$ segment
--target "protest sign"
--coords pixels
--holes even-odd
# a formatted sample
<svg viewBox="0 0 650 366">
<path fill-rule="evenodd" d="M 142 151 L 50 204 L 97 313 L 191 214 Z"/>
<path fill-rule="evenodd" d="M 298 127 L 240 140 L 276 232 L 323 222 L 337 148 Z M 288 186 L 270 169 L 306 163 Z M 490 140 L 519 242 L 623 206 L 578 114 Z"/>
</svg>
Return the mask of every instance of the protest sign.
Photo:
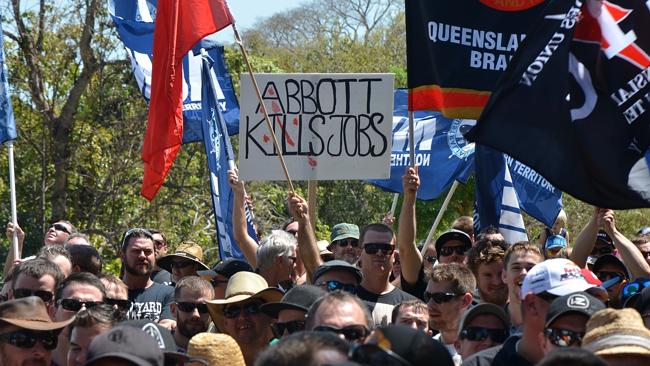
<svg viewBox="0 0 650 366">
<path fill-rule="evenodd" d="M 390 74 L 255 74 L 256 79 L 281 151 L 292 179 L 303 180 L 380 179 L 389 177 L 390 170 L 394 75 Z M 272 138 L 265 121 L 252 81 L 248 75 L 241 75 L 241 106 L 239 152 L 240 176 L 247 180 L 285 180 Z"/>
</svg>

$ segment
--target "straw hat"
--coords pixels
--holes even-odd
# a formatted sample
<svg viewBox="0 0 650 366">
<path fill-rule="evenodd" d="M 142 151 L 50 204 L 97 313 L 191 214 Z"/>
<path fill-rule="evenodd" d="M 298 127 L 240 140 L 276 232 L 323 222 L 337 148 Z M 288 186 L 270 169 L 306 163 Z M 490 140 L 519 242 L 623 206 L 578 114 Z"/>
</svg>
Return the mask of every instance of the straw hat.
<svg viewBox="0 0 650 366">
<path fill-rule="evenodd" d="M 611 309 L 604 309 L 594 314 L 586 324 L 586 333 L 583 339 L 582 347 L 593 352 L 598 356 L 617 355 L 642 355 L 650 357 L 650 330 L 646 329 L 640 315 L 636 310 L 629 308 L 619 310 Z"/>
<path fill-rule="evenodd" d="M 61 329 L 73 322 L 75 318 L 74 316 L 68 320 L 57 322 L 53 322 L 48 314 L 45 303 L 39 297 L 33 296 L 23 298 L 10 300 L 0 304 L 0 320 L 7 323 L 15 326 L 21 328 L 38 331 L 48 331 Z"/>
<path fill-rule="evenodd" d="M 178 247 L 175 252 L 164 256 L 157 259 L 157 263 L 159 267 L 171 273 L 172 271 L 171 266 L 171 262 L 176 258 L 182 258 L 187 259 L 196 263 L 199 265 L 199 270 L 208 270 L 210 269 L 207 265 L 203 263 L 203 251 L 201 247 L 197 244 L 188 240 L 187 242 L 182 242 Z"/>
<path fill-rule="evenodd" d="M 246 366 L 240 348 L 234 339 L 228 335 L 220 333 L 199 333 L 190 339 L 187 352 L 188 356 L 193 359 L 197 358 L 207 362 L 208 366 L 209 365 Z"/>
<path fill-rule="evenodd" d="M 223 323 L 223 311 L 225 306 L 242 302 L 250 299 L 254 299 L 258 298 L 263 300 L 267 303 L 272 302 L 279 302 L 283 296 L 283 292 L 275 287 L 268 287 L 268 284 L 263 277 L 255 273 L 245 271 L 236 273 L 229 279 L 226 289 L 224 299 L 206 301 L 210 315 L 220 329 Z"/>
</svg>

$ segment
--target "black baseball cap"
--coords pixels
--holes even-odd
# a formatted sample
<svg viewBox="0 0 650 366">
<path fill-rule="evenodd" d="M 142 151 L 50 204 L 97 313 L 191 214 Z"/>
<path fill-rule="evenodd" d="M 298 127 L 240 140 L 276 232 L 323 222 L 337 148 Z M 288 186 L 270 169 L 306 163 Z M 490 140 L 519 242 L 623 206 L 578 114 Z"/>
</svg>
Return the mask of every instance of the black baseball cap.
<svg viewBox="0 0 650 366">
<path fill-rule="evenodd" d="M 451 240 L 456 240 L 460 241 L 465 245 L 465 249 L 468 250 L 472 247 L 472 241 L 469 235 L 461 230 L 452 229 L 440 235 L 435 242 L 435 248 L 439 258 L 441 248 L 444 244 Z"/>
<path fill-rule="evenodd" d="M 328 292 L 317 286 L 309 285 L 301 285 L 294 287 L 285 294 L 280 302 L 273 302 L 262 304 L 260 308 L 266 314 L 273 318 L 277 318 L 280 311 L 288 309 L 299 310 L 307 312 L 313 303 Z"/>
<path fill-rule="evenodd" d="M 586 315 L 589 319 L 596 312 L 606 308 L 604 303 L 586 292 L 575 292 L 556 298 L 550 305 L 546 316 L 545 327 L 547 327 L 554 321 L 561 316 L 570 313 L 576 313 Z"/>
<path fill-rule="evenodd" d="M 600 241 L 610 246 L 614 247 L 613 241 L 606 231 L 601 229 L 602 230 L 599 230 L 597 234 L 596 241 Z"/>
<path fill-rule="evenodd" d="M 228 258 L 221 261 L 215 265 L 212 269 L 208 270 L 203 270 L 197 271 L 197 275 L 203 277 L 207 277 L 211 278 L 219 274 L 229 279 L 234 274 L 241 271 L 254 272 L 254 271 L 251 265 L 245 261 L 233 258 Z"/>
<path fill-rule="evenodd" d="M 324 263 L 315 269 L 312 281 L 314 284 L 318 278 L 327 272 L 332 270 L 339 269 L 347 271 L 354 275 L 358 282 L 361 282 L 362 278 L 362 274 L 359 268 L 345 261 L 341 260 L 332 260 Z"/>
<path fill-rule="evenodd" d="M 178 352 L 173 335 L 169 329 L 163 327 L 149 319 L 137 319 L 135 320 L 129 320 L 121 322 L 120 325 L 131 326 L 142 330 L 151 337 L 162 351 L 164 355 L 165 364 L 174 364 L 182 362 L 186 362 L 191 359 L 185 354 Z"/>
<path fill-rule="evenodd" d="M 138 366 L 164 366 L 164 357 L 162 349 L 156 343 L 152 337 L 148 336 L 146 332 L 139 328 L 130 326 L 118 325 L 112 329 L 95 337 L 91 343 L 88 352 L 88 360 L 84 366 L 91 366 L 98 361 L 109 358 L 116 358 L 128 361 Z"/>
<path fill-rule="evenodd" d="M 601 267 L 607 264 L 612 264 L 622 269 L 626 276 L 626 280 L 630 278 L 630 274 L 628 269 L 622 260 L 616 256 L 611 254 L 606 254 L 597 258 L 592 267 L 592 272 L 598 272 Z"/>
</svg>

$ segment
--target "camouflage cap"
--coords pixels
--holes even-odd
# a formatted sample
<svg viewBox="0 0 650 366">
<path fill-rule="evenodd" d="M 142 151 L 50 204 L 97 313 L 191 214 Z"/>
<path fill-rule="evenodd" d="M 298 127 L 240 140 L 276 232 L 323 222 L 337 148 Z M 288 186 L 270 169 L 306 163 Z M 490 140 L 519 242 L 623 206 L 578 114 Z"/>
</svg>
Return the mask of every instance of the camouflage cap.
<svg viewBox="0 0 650 366">
<path fill-rule="evenodd" d="M 332 228 L 330 238 L 330 243 L 339 240 L 349 238 L 359 239 L 360 234 L 358 226 L 354 224 L 344 223 L 339 223 Z"/>
</svg>

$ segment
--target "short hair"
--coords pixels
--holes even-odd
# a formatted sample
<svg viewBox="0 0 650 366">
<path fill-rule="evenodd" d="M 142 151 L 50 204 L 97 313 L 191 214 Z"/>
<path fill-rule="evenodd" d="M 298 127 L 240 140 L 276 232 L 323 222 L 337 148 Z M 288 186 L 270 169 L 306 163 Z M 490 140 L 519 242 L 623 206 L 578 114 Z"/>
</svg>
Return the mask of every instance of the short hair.
<svg viewBox="0 0 650 366">
<path fill-rule="evenodd" d="M 149 231 L 152 235 L 157 234 L 158 234 L 162 237 L 164 245 L 168 246 L 169 245 L 168 240 L 165 234 L 161 230 L 155 229 L 149 229 Z"/>
<path fill-rule="evenodd" d="M 295 254 L 297 247 L 297 241 L 294 236 L 282 230 L 273 230 L 271 234 L 261 241 L 256 253 L 257 263 L 257 267 L 261 269 L 271 268 L 277 257 L 282 257 L 286 258 L 291 255 Z"/>
<path fill-rule="evenodd" d="M 150 231 L 146 229 L 140 228 L 132 228 L 125 232 L 122 242 L 121 247 L 121 251 L 124 252 L 129 244 L 130 238 L 146 238 L 151 240 L 153 245 L 153 237 Z M 155 249 L 155 244 L 154 247 Z"/>
<path fill-rule="evenodd" d="M 197 276 L 188 276 L 181 279 L 175 286 L 174 296 L 177 300 L 179 298 L 183 289 L 189 290 L 195 292 L 207 293 L 209 298 L 208 300 L 212 300 L 214 297 L 214 289 L 211 283 Z"/>
<path fill-rule="evenodd" d="M 104 286 L 97 276 L 87 272 L 79 272 L 77 273 L 72 273 L 67 277 L 58 285 L 56 289 L 55 298 L 58 300 L 62 298 L 62 294 L 66 287 L 73 283 L 79 283 L 89 285 L 97 288 L 101 293 L 102 299 L 106 298 L 106 291 Z"/>
<path fill-rule="evenodd" d="M 76 232 L 72 234 L 64 241 L 63 246 L 67 249 L 69 249 L 70 246 L 69 243 L 72 239 L 81 238 L 83 239 L 90 244 L 90 239 L 88 235 L 80 232 Z"/>
<path fill-rule="evenodd" d="M 49 275 L 54 278 L 56 288 L 60 282 L 64 280 L 64 275 L 56 264 L 47 259 L 41 258 L 36 258 L 22 262 L 16 266 L 13 272 L 13 276 L 11 285 L 11 289 L 15 289 L 16 282 L 21 274 L 35 278 L 40 278 L 46 275 Z"/>
<path fill-rule="evenodd" d="M 478 269 L 480 264 L 487 264 L 504 259 L 505 253 L 508 247 L 506 242 L 502 240 L 492 240 L 484 238 L 476 242 L 475 246 L 470 249 L 467 254 L 467 265 L 476 277 L 478 274 Z"/>
<path fill-rule="evenodd" d="M 329 292 L 314 302 L 307 313 L 306 318 L 306 330 L 312 330 L 315 326 L 315 316 L 319 309 L 324 304 L 328 305 L 332 303 L 340 304 L 343 303 L 355 303 L 363 312 L 366 323 L 365 325 L 371 330 L 374 326 L 374 322 L 372 316 L 369 311 L 368 308 L 357 296 L 341 290 L 334 290 L 336 291 Z"/>
<path fill-rule="evenodd" d="M 69 251 L 62 246 L 58 245 L 48 245 L 42 247 L 35 257 L 50 260 L 52 260 L 59 256 L 63 256 L 64 257 L 71 261 L 71 257 Z"/>
<path fill-rule="evenodd" d="M 292 217 L 290 217 L 284 221 L 281 225 L 281 230 L 286 231 L 287 227 L 294 222 L 296 222 L 296 220 Z"/>
<path fill-rule="evenodd" d="M 561 209 L 558 214 L 555 220 L 554 224 L 556 223 L 560 223 L 565 226 L 567 225 L 568 219 L 566 212 L 562 209 Z"/>
<path fill-rule="evenodd" d="M 361 231 L 359 239 L 361 247 L 364 243 L 363 240 L 365 236 L 365 234 L 369 231 L 373 231 L 383 233 L 390 233 L 392 238 L 394 239 L 395 235 L 393 229 L 388 226 L 382 223 L 372 223 L 374 224 L 369 224 L 363 227 Z"/>
<path fill-rule="evenodd" d="M 650 233 L 646 234 L 639 234 L 632 238 L 631 242 L 636 245 L 641 245 L 650 242 Z"/>
<path fill-rule="evenodd" d="M 344 340 L 332 333 L 326 332 L 312 332 L 300 331 L 283 338 L 273 347 L 269 347 L 263 352 L 259 356 L 255 363 L 256 366 L 276 366 L 293 365 L 312 366 L 319 365 L 322 363 L 316 357 L 321 350 L 327 350 L 336 351 L 346 356 L 349 349 L 348 343 Z"/>
<path fill-rule="evenodd" d="M 419 310 L 418 312 L 423 312 L 428 314 L 428 309 L 427 305 L 422 300 L 418 299 L 412 299 L 410 300 L 405 300 L 397 304 L 393 308 L 391 318 L 391 324 L 395 324 L 398 316 L 403 306 L 404 307 L 412 307 Z"/>
<path fill-rule="evenodd" d="M 124 289 L 127 293 L 128 295 L 128 287 L 121 279 L 114 275 L 109 273 L 101 273 L 97 276 L 104 285 L 104 282 L 105 282 L 116 287 Z M 109 289 L 108 288 L 105 284 L 104 286 L 107 291 Z"/>
<path fill-rule="evenodd" d="M 444 264 L 440 264 L 432 268 L 431 276 L 431 280 L 436 283 L 447 281 L 451 283 L 451 291 L 458 294 L 472 293 L 476 287 L 476 281 L 475 277 L 466 265 L 458 263 L 448 263 Z"/>
<path fill-rule="evenodd" d="M 521 241 L 513 244 L 507 249 L 504 257 L 503 264 L 506 269 L 510 260 L 514 252 L 530 252 L 536 254 L 543 260 L 544 256 L 541 251 L 539 247 L 535 244 L 527 241 Z"/>
<path fill-rule="evenodd" d="M 578 347 L 559 347 L 554 350 L 543 358 L 537 365 L 540 366 L 562 366 L 566 365 L 579 366 L 606 366 L 609 364 L 600 357 L 588 350 Z"/>
<path fill-rule="evenodd" d="M 474 232 L 474 222 L 472 217 L 468 216 L 460 216 L 451 225 L 452 229 L 463 231 L 471 237 L 473 236 Z"/>
<path fill-rule="evenodd" d="M 93 246 L 87 245 L 74 245 L 69 247 L 68 251 L 69 251 L 73 268 L 77 265 L 81 272 L 89 272 L 96 276 L 101 273 L 102 265 L 102 259 L 98 251 Z"/>
<path fill-rule="evenodd" d="M 115 309 L 112 305 L 104 304 L 100 304 L 80 311 L 76 314 L 75 319 L 71 324 L 68 337 L 71 337 L 72 331 L 75 327 L 88 328 L 98 325 L 102 325 L 110 329 L 114 327 L 118 322 L 122 321 L 122 312 Z"/>
</svg>

